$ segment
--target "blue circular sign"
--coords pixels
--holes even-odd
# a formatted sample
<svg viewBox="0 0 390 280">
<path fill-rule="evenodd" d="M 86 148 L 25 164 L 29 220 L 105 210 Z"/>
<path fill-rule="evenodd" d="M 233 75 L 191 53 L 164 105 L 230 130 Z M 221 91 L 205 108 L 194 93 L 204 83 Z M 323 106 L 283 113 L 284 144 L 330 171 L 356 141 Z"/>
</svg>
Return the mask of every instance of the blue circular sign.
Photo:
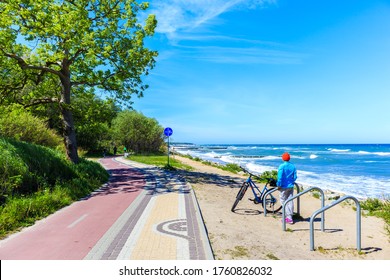
<svg viewBox="0 0 390 280">
<path fill-rule="evenodd" d="M 169 137 L 170 136 L 172 135 L 173 131 L 171 128 L 168 127 L 164 129 L 164 134 Z"/>
</svg>

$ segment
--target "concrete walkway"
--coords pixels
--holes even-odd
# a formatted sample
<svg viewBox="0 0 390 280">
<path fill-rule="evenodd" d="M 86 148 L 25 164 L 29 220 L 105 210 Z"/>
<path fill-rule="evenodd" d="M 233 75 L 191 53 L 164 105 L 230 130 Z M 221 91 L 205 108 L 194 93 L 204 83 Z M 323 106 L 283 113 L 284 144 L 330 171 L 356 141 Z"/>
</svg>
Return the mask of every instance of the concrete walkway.
<svg viewBox="0 0 390 280">
<path fill-rule="evenodd" d="M 108 157 L 101 160 L 102 165 L 111 173 L 110 182 L 89 197 L 73 204 L 38 222 L 34 225 L 0 242 L 0 259 L 78 259 L 111 260 L 119 259 L 144 260 L 213 260 L 213 255 L 195 195 L 190 185 L 177 176 L 158 168 L 133 162 L 120 157 Z"/>
</svg>

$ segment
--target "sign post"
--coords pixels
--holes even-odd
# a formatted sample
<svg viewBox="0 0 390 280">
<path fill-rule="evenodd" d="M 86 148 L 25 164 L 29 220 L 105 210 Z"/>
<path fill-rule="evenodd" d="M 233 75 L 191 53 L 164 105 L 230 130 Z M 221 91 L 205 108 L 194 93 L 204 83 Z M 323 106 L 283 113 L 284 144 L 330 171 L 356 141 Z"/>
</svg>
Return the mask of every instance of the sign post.
<svg viewBox="0 0 390 280">
<path fill-rule="evenodd" d="M 168 127 L 164 129 L 164 134 L 168 137 L 168 166 L 170 166 L 169 158 L 170 150 L 170 139 L 169 137 L 172 135 L 173 131 L 170 127 Z"/>
</svg>

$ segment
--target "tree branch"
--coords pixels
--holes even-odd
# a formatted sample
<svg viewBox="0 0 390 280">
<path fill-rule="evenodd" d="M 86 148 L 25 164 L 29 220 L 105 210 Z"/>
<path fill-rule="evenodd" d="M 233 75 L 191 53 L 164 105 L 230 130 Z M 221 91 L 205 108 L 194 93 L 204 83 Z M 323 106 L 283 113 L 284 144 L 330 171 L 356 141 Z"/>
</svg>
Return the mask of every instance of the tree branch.
<svg viewBox="0 0 390 280">
<path fill-rule="evenodd" d="M 33 100 L 28 104 L 23 104 L 24 108 L 26 108 L 34 106 L 41 104 L 55 103 L 59 103 L 59 99 L 57 98 L 44 98 L 40 99 Z"/>
<path fill-rule="evenodd" d="M 77 58 L 77 57 L 83 53 L 83 52 L 87 50 L 83 48 L 81 49 L 79 49 L 69 60 L 69 65 L 73 63 Z"/>
<path fill-rule="evenodd" d="M 16 60 L 18 64 L 23 70 L 28 69 L 37 70 L 51 73 L 58 76 L 63 77 L 62 73 L 60 72 L 45 66 L 36 66 L 27 64 L 24 59 L 20 57 L 15 54 L 11 54 L 6 52 L 2 49 L 0 49 L 0 50 L 4 55 L 5 56 L 10 58 Z"/>
</svg>

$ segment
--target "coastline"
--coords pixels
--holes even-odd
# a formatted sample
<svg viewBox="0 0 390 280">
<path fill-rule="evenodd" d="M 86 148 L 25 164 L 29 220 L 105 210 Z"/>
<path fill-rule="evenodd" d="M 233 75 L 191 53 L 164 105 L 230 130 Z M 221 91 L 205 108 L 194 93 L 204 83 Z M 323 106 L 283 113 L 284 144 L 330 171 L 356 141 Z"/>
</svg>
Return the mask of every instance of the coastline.
<svg viewBox="0 0 390 280">
<path fill-rule="evenodd" d="M 265 216 L 261 206 L 248 200 L 249 194 L 245 195 L 238 205 L 235 214 L 230 210 L 240 186 L 246 177 L 228 172 L 176 154 L 174 158 L 192 167 L 192 171 L 178 171 L 194 189 L 206 226 L 216 259 L 226 260 L 233 259 L 253 259 L 309 260 L 390 260 L 390 238 L 386 234 L 384 221 L 376 217 L 361 215 L 361 252 L 356 251 L 356 213 L 352 204 L 344 202 L 326 212 L 325 225 L 325 231 L 321 233 L 319 223 L 315 221 L 315 251 L 310 251 L 309 219 L 313 212 L 319 209 L 321 205 L 320 199 L 314 197 L 310 194 L 301 196 L 300 209 L 300 214 L 302 218 L 292 225 L 287 225 L 287 231 L 282 231 L 281 215 L 269 215 Z M 325 198 L 326 205 L 333 201 Z M 340 195 L 330 193 L 329 195 Z"/>
<path fill-rule="evenodd" d="M 374 198 L 383 199 L 390 199 L 390 179 L 387 166 L 390 162 L 390 145 L 334 144 L 313 144 L 275 145 L 267 144 L 207 145 L 185 144 L 181 145 L 173 145 L 172 150 L 182 155 L 187 155 L 207 161 L 222 164 L 234 163 L 244 167 L 252 172 L 260 174 L 266 171 L 276 170 L 280 163 L 280 156 L 283 151 L 288 151 L 292 156 L 292 161 L 296 166 L 299 172 L 298 177 L 298 182 L 307 185 L 315 186 L 327 190 L 353 196 L 360 199 Z"/>
</svg>

